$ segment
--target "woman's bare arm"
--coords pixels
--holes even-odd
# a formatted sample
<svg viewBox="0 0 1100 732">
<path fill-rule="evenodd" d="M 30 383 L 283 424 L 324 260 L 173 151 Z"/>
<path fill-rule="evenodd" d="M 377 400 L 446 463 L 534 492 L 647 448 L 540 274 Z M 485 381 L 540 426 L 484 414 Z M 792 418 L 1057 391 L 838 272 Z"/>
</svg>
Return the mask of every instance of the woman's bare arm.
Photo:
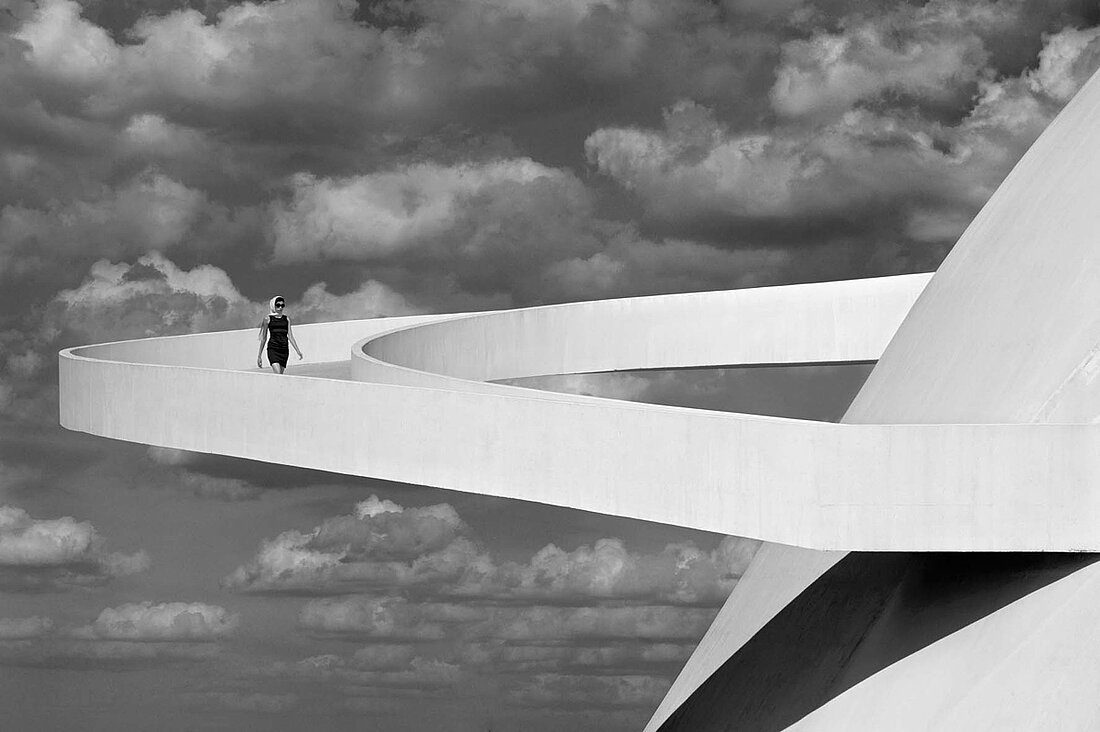
<svg viewBox="0 0 1100 732">
<path fill-rule="evenodd" d="M 259 328 L 259 349 L 257 357 L 257 366 L 262 368 L 262 355 L 264 347 L 266 343 L 268 332 L 268 327 L 267 318 L 264 318 L 261 322 Z"/>
<path fill-rule="evenodd" d="M 289 317 L 287 318 L 288 336 L 288 340 L 293 346 L 298 355 L 300 361 L 303 357 L 302 352 L 299 347 L 294 337 Z"/>
</svg>

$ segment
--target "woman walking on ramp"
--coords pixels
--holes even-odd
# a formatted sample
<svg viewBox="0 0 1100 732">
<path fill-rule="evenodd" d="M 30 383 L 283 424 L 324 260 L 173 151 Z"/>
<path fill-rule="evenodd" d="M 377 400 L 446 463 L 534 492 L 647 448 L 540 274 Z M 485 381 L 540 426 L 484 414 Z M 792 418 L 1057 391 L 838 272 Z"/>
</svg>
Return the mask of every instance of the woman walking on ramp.
<svg viewBox="0 0 1100 732">
<path fill-rule="evenodd" d="M 289 356 L 289 348 L 288 344 L 293 345 L 300 361 L 303 357 L 302 353 L 296 342 L 291 329 L 289 318 L 282 313 L 286 303 L 282 296 L 276 296 L 270 300 L 271 311 L 260 324 L 259 343 L 259 352 L 257 356 L 257 366 L 262 368 L 262 355 L 265 343 L 267 344 L 267 354 L 271 367 L 275 373 L 282 374 L 285 370 Z"/>
</svg>

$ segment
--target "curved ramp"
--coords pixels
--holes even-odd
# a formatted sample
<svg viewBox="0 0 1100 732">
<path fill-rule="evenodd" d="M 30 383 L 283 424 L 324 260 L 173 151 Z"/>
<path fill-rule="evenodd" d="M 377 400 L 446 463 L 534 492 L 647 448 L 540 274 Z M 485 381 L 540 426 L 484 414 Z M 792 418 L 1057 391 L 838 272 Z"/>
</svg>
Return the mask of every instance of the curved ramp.
<svg viewBox="0 0 1100 732">
<path fill-rule="evenodd" d="M 61 353 L 61 422 L 65 427 L 114 438 L 547 503 L 818 549 L 905 550 L 1057 550 L 1100 547 L 1100 499 L 1089 488 L 1100 475 L 1100 428 L 1084 425 L 844 425 L 618 402 L 582 396 L 550 394 L 478 381 L 543 373 L 755 363 L 822 363 L 872 360 L 880 353 L 929 277 L 914 276 L 584 303 L 459 316 L 326 324 L 298 329 L 306 351 L 328 359 L 358 335 L 348 380 L 282 376 L 229 368 L 251 359 L 255 342 L 249 330 L 73 348 Z M 592 331 L 599 336 L 579 342 L 566 334 Z M 282 403 L 276 414 L 261 406 Z M 1046 483 L 1058 489 L 1037 492 Z"/>
</svg>

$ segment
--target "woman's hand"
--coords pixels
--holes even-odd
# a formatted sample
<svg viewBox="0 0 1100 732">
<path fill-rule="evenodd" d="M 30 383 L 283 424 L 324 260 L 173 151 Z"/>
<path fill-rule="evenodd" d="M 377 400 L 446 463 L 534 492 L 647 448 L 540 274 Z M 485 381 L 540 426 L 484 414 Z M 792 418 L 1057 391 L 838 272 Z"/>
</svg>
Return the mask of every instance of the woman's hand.
<svg viewBox="0 0 1100 732">
<path fill-rule="evenodd" d="M 257 362 L 257 367 L 262 368 L 262 357 L 257 357 L 256 364 Z"/>
<path fill-rule="evenodd" d="M 298 355 L 299 360 L 302 360 L 303 358 L 303 354 L 299 350 Z"/>
</svg>

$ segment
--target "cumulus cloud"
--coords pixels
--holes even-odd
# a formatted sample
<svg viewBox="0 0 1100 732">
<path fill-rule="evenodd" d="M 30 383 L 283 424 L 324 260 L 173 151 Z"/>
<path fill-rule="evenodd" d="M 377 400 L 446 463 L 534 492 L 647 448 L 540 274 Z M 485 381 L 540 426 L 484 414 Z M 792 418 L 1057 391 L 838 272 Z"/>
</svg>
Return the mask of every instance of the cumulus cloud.
<svg viewBox="0 0 1100 732">
<path fill-rule="evenodd" d="M 139 258 L 134 264 L 118 263 L 102 260 L 95 263 L 79 287 L 57 293 L 47 312 L 47 327 L 76 333 L 87 342 L 99 342 L 128 338 L 176 334 L 250 326 L 259 321 L 260 304 L 251 302 L 239 292 L 225 271 L 212 265 L 201 265 L 189 270 L 182 269 L 159 253 L 150 253 Z"/>
<path fill-rule="evenodd" d="M 589 602 L 601 599 L 634 600 L 660 599 L 668 603 L 714 605 L 722 603 L 754 554 L 756 543 L 742 539 L 727 537 L 714 552 L 704 552 L 690 544 L 672 544 L 656 555 L 632 554 L 619 539 L 604 539 L 568 552 L 549 544 L 524 563 L 495 561 L 472 537 L 469 528 L 448 503 L 413 509 L 373 497 L 357 505 L 354 515 L 329 518 L 311 532 L 289 531 L 263 544 L 254 560 L 236 569 L 223 582 L 228 587 L 251 592 L 292 592 L 333 595 L 363 589 L 402 590 L 421 596 L 478 598 L 496 601 L 538 600 L 551 603 Z"/>
<path fill-rule="evenodd" d="M 306 174 L 292 179 L 293 199 L 287 204 L 277 204 L 271 207 L 271 230 L 277 257 L 290 260 L 314 259 L 320 256 L 351 259 L 372 259 L 452 232 L 470 213 L 467 209 L 485 204 L 484 197 L 504 197 L 512 186 L 522 187 L 540 180 L 559 182 L 565 178 L 564 174 L 526 159 L 445 167 L 433 164 L 419 164 L 398 171 L 372 174 L 346 180 L 319 180 Z"/>
<path fill-rule="evenodd" d="M 599 298 L 739 287 L 771 283 L 790 275 L 792 261 L 789 252 L 752 244 L 741 249 L 676 238 L 642 236 L 635 226 L 600 218 L 591 209 L 590 194 L 577 188 L 578 195 L 561 195 L 563 188 L 546 191 L 515 189 L 492 206 L 474 211 L 472 234 L 459 229 L 456 239 L 475 243 L 472 247 L 436 250 L 442 258 L 420 275 L 427 281 L 435 281 L 442 275 L 445 288 L 481 295 L 504 295 L 503 301 L 473 305 L 486 308 Z"/>
<path fill-rule="evenodd" d="M 577 697 L 577 705 L 633 706 L 655 691 L 686 659 L 751 558 L 757 543 L 730 537 L 708 552 L 689 544 L 674 544 L 655 554 L 631 553 L 619 539 L 604 539 L 568 552 L 549 544 L 526 561 L 498 561 L 478 548 L 470 529 L 449 504 L 414 509 L 373 497 L 356 505 L 353 514 L 327 519 L 310 532 L 290 531 L 263 545 L 255 560 L 231 573 L 224 583 L 236 589 L 255 592 L 299 592 L 334 595 L 310 600 L 299 611 L 299 628 L 309 635 L 364 644 L 350 656 L 330 653 L 272 667 L 271 674 L 325 683 L 336 681 L 361 689 L 400 688 L 423 692 L 504 674 L 550 674 L 518 689 L 511 700 L 516 705 L 538 705 L 593 673 L 609 680 L 603 703 Z M 629 692 L 642 675 L 653 680 L 645 694 Z M 437 572 L 441 553 L 454 560 L 446 572 Z"/>
<path fill-rule="evenodd" d="M 373 26 L 355 18 L 355 3 L 292 2 L 236 5 L 205 17 L 193 11 L 152 13 L 136 24 L 127 45 L 116 45 L 66 0 L 49 0 L 21 28 L 36 72 L 85 90 L 85 107 L 103 124 L 116 124 L 113 141 L 85 146 L 146 169 L 127 178 L 99 170 L 77 190 L 51 203 L 53 194 L 8 208 L 14 265 L 28 265 L 38 239 L 87 256 L 132 257 L 144 251 L 217 252 L 251 240 L 264 228 L 277 263 L 313 263 L 328 257 L 378 268 L 378 281 L 361 283 L 352 300 L 315 283 L 307 293 L 322 311 L 340 315 L 365 306 L 380 312 L 408 312 L 426 306 L 485 307 L 775 282 L 790 272 L 790 253 L 738 241 L 739 250 L 645 237 L 598 215 L 596 196 L 572 172 L 521 155 L 457 156 L 447 163 L 415 155 L 351 160 L 338 170 L 318 158 L 337 159 L 357 138 L 331 126 L 364 129 L 392 114 L 424 117 L 425 106 L 453 112 L 464 91 L 490 89 L 525 99 L 516 112 L 537 117 L 539 104 L 557 105 L 562 100 L 529 94 L 520 77 L 545 83 L 566 73 L 574 85 L 637 82 L 627 93 L 667 103 L 671 92 L 720 105 L 725 115 L 745 71 L 769 55 L 765 39 L 740 34 L 711 2 L 596 2 L 547 7 L 518 3 L 413 3 L 409 23 Z M 797 195 L 785 197 L 787 175 L 816 164 L 811 155 L 799 163 L 782 144 L 743 134 L 698 170 L 678 169 L 662 189 L 662 172 L 646 173 L 656 182 L 628 184 L 646 190 L 678 219 L 769 205 L 781 212 L 802 203 Z M 71 37 L 81 49 L 91 44 L 105 73 L 72 76 L 46 39 Z M 601 142 L 601 169 L 639 140 Z M 276 176 L 289 172 L 288 194 L 260 205 Z M 231 190 L 238 203 L 243 189 L 255 192 L 248 207 L 219 201 Z M 708 193 L 708 177 L 726 178 L 715 192 Z M 399 137 L 406 128 L 396 124 L 381 136 Z M 579 60 L 563 66 L 563 48 Z M 726 194 L 752 180 L 737 197 Z M 47 165 L 32 154 L 27 165 Z"/>
<path fill-rule="evenodd" d="M 457 579 L 470 565 L 489 561 L 467 536 L 469 529 L 449 504 L 407 509 L 393 503 L 372 498 L 357 504 L 354 515 L 329 518 L 311 532 L 290 531 L 264 543 L 254 561 L 238 568 L 223 581 L 226 586 L 253 592 L 311 592 L 321 594 L 336 594 L 366 587 L 388 588 L 439 585 Z"/>
<path fill-rule="evenodd" d="M 810 133 L 799 132 L 746 135 L 734 133 L 715 119 L 711 111 L 685 101 L 665 111 L 665 130 L 605 129 L 593 133 L 585 144 L 590 158 L 600 169 L 642 198 L 651 217 L 682 224 L 695 220 L 721 218 L 729 221 L 819 217 L 840 214 L 898 194 L 931 193 L 933 177 L 930 164 L 945 157 L 934 148 L 935 140 L 920 126 L 903 124 L 868 112 L 853 112 L 834 123 Z M 872 146 L 877 146 L 877 156 L 869 155 Z"/>
<path fill-rule="evenodd" d="M 216 148 L 211 141 L 199 131 L 170 122 L 161 115 L 145 113 L 131 117 L 121 132 L 121 144 L 129 154 L 140 159 L 162 159 L 171 160 L 191 156 L 207 157 L 215 152 L 232 152 L 223 148 Z"/>
<path fill-rule="evenodd" d="M 715 90 L 741 80 L 743 73 L 737 62 L 746 58 L 744 39 L 720 23 L 717 9 L 697 0 L 676 0 L 672 2 L 604 0 L 566 3 L 492 2 L 419 0 L 375 13 L 378 27 L 353 20 L 358 6 L 352 0 L 233 4 L 207 18 L 193 10 L 153 13 L 135 19 L 129 45 L 116 45 L 102 29 L 80 15 L 80 6 L 68 0 L 44 0 L 17 33 L 30 48 L 29 59 L 39 73 L 98 92 L 101 109 L 171 97 L 226 112 L 264 105 L 279 112 L 292 104 L 308 116 L 307 104 L 321 107 L 312 114 L 343 112 L 360 120 L 412 112 L 427 115 L 465 95 L 500 89 L 514 90 L 550 79 L 555 73 L 577 84 L 640 83 L 641 77 L 662 87 L 680 81 L 700 90 Z M 700 72 L 695 79 L 684 73 L 688 67 Z M 398 22 L 386 26 L 387 14 Z"/>
<path fill-rule="evenodd" d="M 338 180 L 304 175 L 292 178 L 290 197 L 267 206 L 268 231 L 276 262 L 348 261 L 374 267 L 385 267 L 406 292 L 433 303 L 464 293 L 484 299 L 503 296 L 502 306 L 521 298 L 524 303 L 561 298 L 577 274 L 556 269 L 563 261 L 586 260 L 608 248 L 623 228 L 594 216 L 594 195 L 573 173 L 522 158 L 448 164 L 422 163 Z M 612 274 L 603 284 L 608 291 L 622 287 L 623 279 Z"/>
<path fill-rule="evenodd" d="M 182 642 L 213 642 L 229 636 L 237 629 L 240 621 L 239 615 L 230 613 L 220 606 L 197 603 L 186 603 L 180 602 L 155 604 L 147 601 L 140 603 L 130 603 L 103 610 L 92 624 L 77 629 L 73 632 L 74 636 L 82 639 L 104 641 L 159 642 L 171 641 Z"/>
<path fill-rule="evenodd" d="M 848 235 L 874 232 L 891 219 L 905 223 L 898 233 L 914 242 L 952 242 L 1063 103 L 1086 80 L 1100 62 L 1096 33 L 1068 29 L 1047 36 L 1038 69 L 998 81 L 970 73 L 976 95 L 956 124 L 945 124 L 932 117 L 858 106 L 848 96 L 829 97 L 829 104 L 836 104 L 836 115 L 818 123 L 781 125 L 765 133 L 739 133 L 720 121 L 710 109 L 686 100 L 665 110 L 664 129 L 605 128 L 592 133 L 586 143 L 587 155 L 600 170 L 640 197 L 651 219 L 681 226 L 708 219 L 739 225 L 790 226 L 792 221 L 843 220 Z M 814 94 L 829 94 L 827 83 L 806 82 Z"/>
<path fill-rule="evenodd" d="M 788 249 L 763 247 L 730 248 L 676 238 L 655 241 L 635 236 L 628 230 L 610 237 L 602 250 L 589 257 L 573 257 L 553 263 L 546 270 L 546 277 L 560 298 L 568 300 L 740 288 L 773 284 L 796 275 L 797 262 Z"/>
<path fill-rule="evenodd" d="M 337 681 L 359 689 L 401 688 L 421 694 L 468 682 L 475 685 L 503 674 L 550 674 L 516 689 L 509 702 L 520 706 L 541 704 L 589 675 L 600 675 L 610 686 L 602 702 L 576 697 L 577 706 L 637 706 L 679 668 L 746 567 L 757 543 L 730 537 L 708 552 L 689 544 L 673 544 L 654 554 L 631 553 L 619 539 L 604 539 L 568 552 L 550 544 L 526 561 L 498 561 L 479 547 L 469 527 L 447 503 L 413 509 L 371 496 L 348 515 L 327 519 L 310 532 L 290 531 L 263 545 L 255 558 L 226 577 L 225 585 L 250 592 L 295 592 L 333 596 L 309 600 L 299 612 L 299 628 L 311 636 L 364 644 L 350 656 L 330 653 L 272 667 L 273 675 L 329 683 Z M 645 694 L 630 692 L 642 675 L 653 680 Z"/>
<path fill-rule="evenodd" d="M 211 25 L 199 13 L 188 9 L 140 18 L 130 31 L 135 43 L 118 46 L 105 31 L 80 15 L 80 5 L 70 0 L 44 0 L 15 36 L 29 45 L 28 59 L 38 72 L 50 78 L 81 86 L 101 96 L 97 102 L 105 111 L 137 95 L 151 95 L 158 91 L 201 103 L 225 105 L 255 103 L 263 92 L 303 102 L 310 98 L 310 84 L 331 84 L 332 72 L 339 70 L 341 60 L 352 62 L 369 57 L 381 40 L 378 32 L 349 22 L 355 3 L 301 0 L 263 5 L 243 2 L 226 8 Z M 337 56 L 318 53 L 318 45 Z M 336 76 L 346 80 L 347 73 Z"/>
<path fill-rule="evenodd" d="M 59 292 L 48 306 L 43 331 L 68 331 L 69 338 L 83 342 L 98 342 L 131 338 L 254 327 L 267 310 L 266 303 L 251 301 L 242 294 L 224 270 L 212 265 L 199 265 L 189 270 L 183 269 L 161 254 L 154 252 L 141 257 L 131 264 L 101 260 L 95 263 L 80 286 Z M 308 288 L 300 300 L 288 298 L 297 322 L 406 313 L 412 309 L 402 297 L 377 282 L 367 281 L 358 289 L 342 295 L 332 295 L 321 282 Z"/>
<path fill-rule="evenodd" d="M 812 178 L 818 170 L 813 160 L 802 160 L 779 141 L 765 135 L 732 136 L 708 108 L 684 101 L 665 111 L 665 133 L 631 129 L 603 129 L 592 134 L 585 143 L 589 159 L 604 172 L 647 199 L 656 208 L 657 215 L 697 215 L 700 209 L 717 208 L 731 214 L 754 215 L 775 215 L 789 210 L 793 204 L 793 188 L 797 181 Z"/>
<path fill-rule="evenodd" d="M 484 155 L 479 142 L 447 162 L 382 152 L 413 132 L 407 120 L 434 120 L 428 126 L 437 131 L 459 119 L 482 120 L 493 94 L 520 101 L 509 108 L 534 120 L 575 95 L 531 93 L 529 83 L 598 88 L 587 98 L 604 103 L 603 84 L 634 80 L 629 94 L 649 98 L 674 89 L 704 99 L 724 97 L 741 82 L 748 57 L 764 57 L 764 43 L 743 41 L 711 5 L 697 0 L 575 3 L 567 6 L 507 3 L 410 3 L 412 21 L 383 28 L 355 21 L 356 3 L 313 0 L 235 5 L 205 17 L 194 11 L 150 13 L 129 30 L 130 43 L 117 44 L 67 0 L 44 0 L 19 30 L 33 74 L 69 85 L 88 113 L 76 123 L 89 159 L 102 159 L 102 166 L 77 177 L 32 151 L 22 166 L 19 202 L 0 214 L 12 266 L 48 268 L 44 255 L 129 258 L 151 250 L 209 255 L 254 246 L 263 228 L 278 264 L 337 259 L 384 266 L 384 285 L 363 283 L 355 303 L 333 302 L 322 287 L 315 296 L 338 314 L 363 303 L 385 312 L 412 311 L 402 295 L 436 306 L 487 307 L 562 300 L 593 292 L 600 296 L 700 287 L 699 277 L 726 287 L 754 276 L 755 260 L 734 257 L 713 275 L 714 252 L 684 259 L 682 246 L 661 247 L 594 215 L 594 195 L 573 172 L 518 155 Z M 95 73 L 77 74 L 60 55 L 68 40 L 96 58 Z M 267 201 L 277 177 L 289 174 L 289 195 Z M 122 179 L 113 169 L 119 159 L 144 171 Z M 676 277 L 662 277 L 657 259 L 678 263 Z M 367 137 L 366 154 L 349 158 L 346 151 Z M 569 134 L 581 140 L 586 130 L 580 126 Z M 639 255 L 623 237 L 639 240 Z M 72 189 L 57 197 L 58 184 Z"/>
<path fill-rule="evenodd" d="M 358 16 L 355 3 L 313 0 L 229 6 L 219 13 L 155 11 L 137 22 L 126 45 L 117 44 L 66 0 L 44 0 L 16 32 L 33 72 L 84 89 L 88 109 L 120 123 L 109 150 L 149 162 L 175 160 L 167 175 L 150 168 L 121 187 L 92 189 L 55 209 L 46 204 L 12 207 L 13 232 L 42 231 L 50 241 L 69 241 L 86 228 L 99 256 L 247 238 L 258 220 L 210 198 L 211 177 L 178 167 L 201 157 L 205 171 L 218 167 L 239 182 L 237 153 L 254 156 L 254 189 L 266 197 L 279 155 L 271 143 L 295 148 L 293 172 L 290 197 L 267 204 L 265 225 L 279 261 L 314 261 L 319 256 L 375 261 L 399 258 L 399 268 L 421 268 L 419 291 L 440 290 L 453 270 L 452 287 L 481 293 L 509 291 L 510 302 L 580 295 L 587 285 L 601 295 L 637 292 L 630 257 L 610 252 L 599 221 L 563 227 L 552 209 L 544 218 L 515 214 L 563 197 L 563 211 L 586 220 L 586 193 L 565 172 L 520 156 L 450 164 L 431 161 L 391 164 L 358 157 L 337 174 L 319 158 L 334 159 L 366 134 L 394 138 L 413 133 L 404 122 L 460 112 L 489 107 L 477 94 L 490 89 L 523 101 L 508 108 L 516 115 L 540 115 L 540 103 L 560 107 L 570 88 L 611 82 L 653 108 L 681 95 L 725 118 L 710 141 L 606 126 L 589 138 L 589 154 L 600 168 L 645 197 L 658 220 L 689 220 L 716 211 L 724 216 L 784 216 L 800 212 L 860 215 L 844 203 L 830 206 L 828 192 L 865 182 L 861 176 L 842 174 L 882 140 L 863 140 L 834 158 L 799 139 L 748 131 L 732 109 L 747 108 L 765 96 L 739 93 L 773 76 L 772 102 L 793 116 L 840 115 L 861 103 L 892 104 L 896 95 L 959 111 L 1005 62 L 997 37 L 1031 35 L 1077 16 L 1068 2 L 1039 11 L 1013 3 L 943 1 L 917 6 L 831 4 L 812 25 L 772 25 L 743 32 L 724 14 L 759 13 L 758 2 L 728 2 L 724 8 L 695 0 L 550 4 L 422 1 Z M 1042 77 L 1056 79 L 1084 41 L 1061 36 L 1060 52 L 1044 51 Z M 865 176 L 882 180 L 904 164 L 922 166 L 920 149 L 912 149 Z M 433 265 L 401 257 L 430 239 Z M 569 79 L 560 95 L 529 92 L 564 76 Z M 469 197 L 490 202 L 483 216 L 462 207 Z M 1073 85 L 1062 82 L 1046 91 L 1064 101 Z M 938 236 L 932 227 L 913 225 L 914 240 Z M 506 241 L 529 242 L 510 259 Z M 24 246 L 12 264 L 25 265 L 32 257 Z M 951 143 L 922 128 L 936 148 Z M 67 219 L 84 224 L 73 229 L 47 223 Z M 787 39 L 778 67 L 772 49 Z M 839 176 L 818 173 L 822 166 L 841 168 Z M 217 143 L 205 131 L 224 124 Z M 882 200 L 871 193 L 851 206 Z M 791 11 L 795 4 L 783 3 L 768 12 Z M 608 95 L 585 95 L 589 107 Z M 929 194 L 916 179 L 915 199 Z M 550 195 L 529 180 L 533 170 Z M 536 234 L 556 222 L 556 235 Z M 96 228 L 97 214 L 114 223 Z"/>
<path fill-rule="evenodd" d="M 88 670 L 123 669 L 186 662 L 201 662 L 217 658 L 221 652 L 220 642 L 233 634 L 239 625 L 239 617 L 218 606 L 201 603 L 162 603 L 143 602 L 125 604 L 104 609 L 92 623 L 83 626 L 55 629 L 53 621 L 43 617 L 0 619 L 0 640 L 11 641 L 0 645 L 0 665 Z"/>
<path fill-rule="evenodd" d="M 690 544 L 669 545 L 657 555 L 633 555 L 619 539 L 601 539 L 592 546 L 582 546 L 568 553 L 550 544 L 535 554 L 528 563 L 504 563 L 488 572 L 476 570 L 467 574 L 454 592 L 459 595 L 493 598 L 497 600 L 516 599 L 562 602 L 603 599 L 661 600 L 669 603 L 715 605 L 723 602 L 747 566 L 756 548 L 755 542 L 728 536 L 714 552 L 706 553 Z"/>
<path fill-rule="evenodd" d="M 1044 93 L 1060 102 L 1067 102 L 1100 65 L 1100 28 L 1077 29 L 1070 27 L 1045 37 L 1045 45 L 1040 54 L 1038 68 L 1027 74 L 1028 83 L 1033 90 Z"/>
<path fill-rule="evenodd" d="M 82 19 L 80 4 L 63 0 L 46 0 L 38 5 L 37 12 L 13 36 L 29 46 L 28 56 L 31 63 L 40 73 L 56 79 L 84 85 L 100 82 L 111 73 L 119 57 L 118 48 L 105 30 Z"/>
<path fill-rule="evenodd" d="M 0 560 L 9 565 L 42 565 L 63 564 L 86 557 L 94 550 L 97 539 L 94 528 L 87 522 L 78 522 L 68 517 L 52 520 L 34 520 L 24 510 L 5 505 L 0 511 Z"/>
<path fill-rule="evenodd" d="M 385 119 L 390 76 L 403 45 L 395 36 L 353 21 L 355 2 L 315 0 L 269 3 L 235 3 L 209 18 L 180 7 L 122 6 L 105 15 L 130 15 L 134 26 L 114 29 L 119 42 L 81 13 L 81 4 L 67 0 L 40 0 L 19 17 L 0 80 L 6 103 L 0 122 L 20 145 L 19 185 L 11 187 L 14 199 L 47 220 L 55 210 L 73 215 L 116 212 L 110 196 L 122 173 L 144 165 L 164 166 L 167 181 L 196 193 L 192 186 L 254 202 L 265 194 L 266 179 L 294 171 L 285 150 L 295 148 L 315 163 L 348 159 L 341 148 L 364 136 L 369 120 Z M 207 201 L 185 238 L 188 247 L 217 242 L 225 246 L 238 234 L 246 237 L 253 232 L 238 219 L 248 208 L 230 211 Z M 93 228 L 83 237 L 55 226 L 43 232 L 79 240 L 101 257 L 143 250 L 135 239 L 145 229 L 116 218 L 114 226 Z M 164 246 L 180 246 L 179 227 L 152 227 Z M 122 234 L 122 240 L 111 244 L 110 233 Z M 65 205 L 80 200 L 81 210 Z M 181 200 L 179 214 L 189 211 Z"/>
<path fill-rule="evenodd" d="M 92 264 L 83 281 L 76 287 L 61 290 L 41 307 L 30 311 L 21 320 L 19 330 L 0 332 L 0 341 L 10 356 L 7 362 L 0 362 L 0 410 L 9 415 L 42 420 L 52 411 L 56 415 L 57 384 L 54 369 L 57 349 L 74 345 L 142 337 L 255 326 L 265 306 L 245 299 L 224 270 L 212 265 L 199 265 L 187 270 L 180 267 L 160 253 L 152 252 L 130 263 L 101 260 Z"/>
<path fill-rule="evenodd" d="M 33 590 L 105 583 L 114 578 L 142 571 L 150 565 L 149 555 L 142 550 L 130 555 L 104 551 L 105 542 L 91 523 L 67 517 L 55 519 L 34 519 L 24 510 L 11 506 L 0 506 L 0 582 L 11 589 Z"/>
<path fill-rule="evenodd" d="M 436 208 L 415 203 L 425 193 L 415 181 L 392 193 L 385 173 L 388 159 L 418 159 L 434 145 L 454 157 L 454 134 L 478 161 L 488 138 L 515 149 L 511 136 L 529 137 L 565 106 L 576 116 L 555 130 L 580 141 L 593 119 L 633 98 L 638 109 L 666 103 L 670 92 L 705 100 L 745 98 L 737 92 L 768 75 L 761 61 L 773 53 L 767 40 L 722 21 L 720 10 L 704 0 L 550 3 L 418 2 L 366 9 L 352 0 L 293 0 L 275 3 L 235 3 L 205 15 L 167 4 L 119 7 L 107 15 L 132 19 L 133 27 L 114 27 L 116 41 L 72 0 L 41 0 L 16 28 L 8 107 L 28 151 L 7 159 L 21 171 L 8 226 L 19 248 L 9 259 L 14 268 L 34 265 L 36 241 L 93 257 L 131 256 L 150 249 L 212 252 L 250 243 L 255 235 L 254 205 L 268 197 L 275 178 L 295 173 L 293 210 L 267 223 L 280 257 L 306 258 L 302 252 L 353 249 L 357 258 L 401 251 L 409 236 L 437 231 L 448 215 L 445 196 Z M 338 205 L 363 189 L 376 196 L 368 235 L 336 226 L 322 237 L 312 225 L 325 225 L 323 212 L 309 211 L 310 206 Z M 421 162 L 395 168 L 405 176 L 447 177 L 450 166 Z M 470 179 L 526 159 L 462 164 L 477 170 L 452 172 Z M 65 102 L 27 90 L 42 82 L 61 87 Z M 148 166 L 128 187 L 119 185 L 120 171 Z M 57 144 L 81 150 L 79 159 L 55 154 Z M 315 236 L 289 244 L 287 238 L 304 232 Z M 51 145 L 42 141 L 42 129 L 51 129 Z M 149 211 L 127 204 L 147 200 Z M 443 233 L 457 239 L 467 232 L 448 230 Z M 513 221 L 509 237 L 524 227 Z"/>
<path fill-rule="evenodd" d="M 517 97 L 526 105 L 560 103 L 569 97 L 560 93 L 543 100 L 529 94 L 529 85 L 552 82 L 558 85 L 602 88 L 606 84 L 632 82 L 636 94 L 687 82 L 693 90 L 713 94 L 742 80 L 746 52 L 735 33 L 717 23 L 716 9 L 696 0 L 669 2 L 499 3 L 426 1 L 406 4 L 408 17 L 384 28 L 354 21 L 357 5 L 353 0 L 294 0 L 290 2 L 233 4 L 209 19 L 191 9 L 143 16 L 129 29 L 130 43 L 117 45 L 104 30 L 80 15 L 80 6 L 68 0 L 44 0 L 18 31 L 19 40 L 28 45 L 27 62 L 38 76 L 76 88 L 87 95 L 89 109 L 100 115 L 124 116 L 127 112 L 166 114 L 189 109 L 191 122 L 259 122 L 266 113 L 269 125 L 255 125 L 250 135 L 300 142 L 311 128 L 356 138 L 355 131 L 387 124 L 399 135 L 401 122 L 442 121 L 447 113 L 471 120 L 485 116 L 484 101 Z"/>
<path fill-rule="evenodd" d="M 900 5 L 891 13 L 851 18 L 838 33 L 820 32 L 805 40 L 794 40 L 786 43 L 770 96 L 775 110 L 786 116 L 808 116 L 843 112 L 862 100 L 873 99 L 887 92 L 906 94 L 929 103 L 960 102 L 972 91 L 987 67 L 988 54 L 982 37 L 1002 31 L 1014 22 L 1017 14 L 1010 5 L 986 2 L 968 3 L 936 0 L 920 6 Z"/>
<path fill-rule="evenodd" d="M 89 261 L 99 257 L 124 257 L 151 251 L 164 251 L 181 248 L 206 252 L 219 248 L 226 248 L 258 232 L 258 219 L 251 209 L 232 211 L 224 205 L 212 202 L 204 191 L 184 184 L 150 167 L 119 185 L 93 184 L 72 197 L 52 199 L 39 204 L 13 203 L 0 209 L 1 261 L 22 259 L 29 249 L 34 249 L 39 267 L 44 268 L 61 261 Z"/>
<path fill-rule="evenodd" d="M 423 312 L 422 308 L 413 306 L 402 294 L 375 280 L 368 280 L 355 290 L 339 295 L 330 293 L 326 283 L 317 283 L 307 288 L 300 298 L 292 303 L 295 320 L 299 322 L 322 322 L 347 319 L 358 319 L 387 316 L 417 314 Z"/>
</svg>

